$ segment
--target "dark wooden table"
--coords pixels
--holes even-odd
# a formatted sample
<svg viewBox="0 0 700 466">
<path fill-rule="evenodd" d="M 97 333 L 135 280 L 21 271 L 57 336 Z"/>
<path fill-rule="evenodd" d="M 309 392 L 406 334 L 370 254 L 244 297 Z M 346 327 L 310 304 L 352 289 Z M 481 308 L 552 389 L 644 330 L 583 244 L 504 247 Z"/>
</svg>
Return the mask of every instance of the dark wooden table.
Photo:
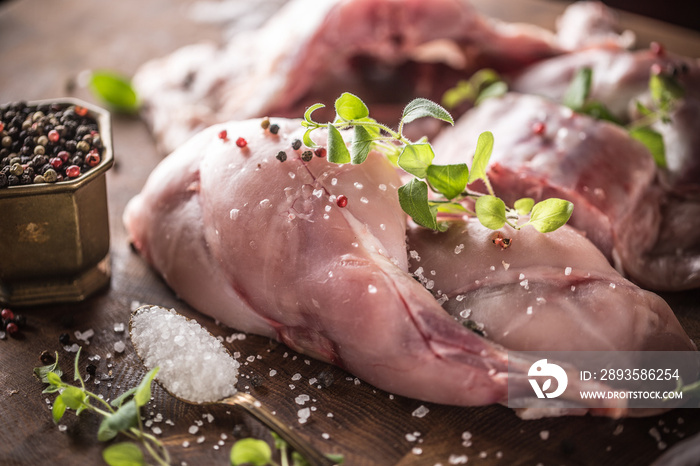
<svg viewBox="0 0 700 466">
<path fill-rule="evenodd" d="M 458 464 L 468 456 L 468 464 L 647 465 L 677 441 L 700 431 L 700 410 L 675 410 L 659 417 L 615 420 L 587 416 L 522 421 L 510 410 L 500 406 L 465 408 L 435 405 L 393 396 L 356 379 L 337 368 L 311 360 L 265 338 L 250 335 L 232 340 L 237 331 L 222 327 L 188 307 L 130 249 L 121 219 L 125 203 L 140 190 L 147 176 L 161 158 L 143 122 L 135 117 L 113 116 L 116 166 L 107 175 L 111 239 L 112 280 L 109 288 L 81 304 L 38 307 L 22 310 L 29 322 L 19 338 L 0 341 L 0 465 L 68 464 L 101 464 L 101 452 L 105 445 L 96 440 L 99 419 L 90 413 L 65 415 L 62 430 L 52 422 L 50 408 L 53 396 L 41 394 L 43 387 L 31 374 L 43 350 L 59 352 L 61 364 L 70 376 L 73 356 L 59 345 L 59 334 L 93 329 L 95 334 L 82 349 L 81 368 L 97 355 L 97 376 L 87 383 L 90 389 L 110 400 L 136 383 L 144 373 L 125 333 L 114 331 L 114 323 L 127 323 L 133 302 L 151 303 L 175 307 L 186 315 L 193 316 L 215 334 L 233 341 L 225 346 L 242 354 L 241 389 L 251 391 L 282 420 L 293 425 L 320 450 L 344 454 L 348 465 Z M 221 26 L 192 22 L 187 10 L 195 1 L 149 0 L 21 0 L 0 4 L 0 102 L 49 98 L 71 95 L 93 101 L 85 89 L 73 86 L 81 70 L 106 68 L 131 75 L 144 60 L 162 55 L 191 42 L 221 39 Z M 155 385 L 152 399 L 142 414 L 163 432 L 159 436 L 168 447 L 174 463 L 226 465 L 233 440 L 251 435 L 270 440 L 269 432 L 235 408 L 191 407 L 176 400 Z M 542 0 L 475 1 L 481 9 L 507 20 L 529 21 L 550 27 L 563 5 Z M 653 38 L 684 54 L 700 56 L 700 35 L 625 13 L 624 25 L 638 31 L 642 44 Z M 665 295 L 691 337 L 700 344 L 699 292 Z M 315 408 L 308 423 L 298 425 L 296 396 L 305 394 L 312 399 L 303 406 Z M 322 373 L 331 384 L 318 388 L 308 383 Z M 412 417 L 412 412 L 423 403 L 430 411 L 424 418 Z M 114 352 L 114 342 L 126 342 L 124 353 Z M 187 430 L 198 422 L 202 424 L 194 435 Z M 462 445 L 470 434 L 470 444 Z"/>
</svg>

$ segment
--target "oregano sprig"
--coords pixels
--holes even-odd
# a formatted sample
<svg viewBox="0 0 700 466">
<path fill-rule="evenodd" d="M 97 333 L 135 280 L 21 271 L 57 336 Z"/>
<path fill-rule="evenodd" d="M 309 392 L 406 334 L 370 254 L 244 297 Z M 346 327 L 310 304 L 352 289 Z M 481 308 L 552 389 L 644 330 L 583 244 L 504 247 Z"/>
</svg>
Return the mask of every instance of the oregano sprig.
<svg viewBox="0 0 700 466">
<path fill-rule="evenodd" d="M 421 118 L 433 118 L 454 125 L 454 120 L 448 111 L 436 103 L 424 98 L 413 99 L 404 109 L 396 130 L 378 122 L 370 117 L 368 107 L 358 96 L 345 92 L 335 102 L 336 117 L 332 123 L 321 123 L 313 120 L 313 112 L 325 106 L 320 102 L 308 108 L 301 123 L 306 129 L 303 139 L 304 144 L 312 148 L 317 146 L 311 137 L 312 132 L 320 128 L 327 128 L 327 141 L 328 161 L 335 163 L 363 164 L 372 148 L 383 152 L 397 165 L 414 178 L 398 189 L 399 202 L 403 210 L 419 225 L 436 230 L 446 229 L 446 223 L 438 219 L 440 213 L 443 218 L 467 215 L 476 216 L 483 225 L 494 230 L 508 225 L 516 230 L 529 225 L 541 232 L 553 231 L 565 224 L 571 216 L 574 204 L 560 199 L 550 199 L 535 204 L 533 199 L 518 200 L 515 208 L 507 207 L 504 201 L 497 197 L 487 175 L 487 169 L 494 145 L 493 133 L 484 132 L 479 137 L 470 169 L 466 163 L 443 165 L 433 164 L 435 154 L 432 145 L 424 138 L 414 142 L 407 138 L 403 131 L 405 125 Z M 341 134 L 341 130 L 353 130 L 353 137 L 349 150 Z M 467 186 L 479 181 L 485 186 L 487 193 L 474 191 Z M 520 224 L 520 216 L 531 214 L 529 221 Z M 471 211 L 465 206 L 472 204 L 468 200 L 474 201 L 475 210 Z"/>
<path fill-rule="evenodd" d="M 611 122 L 625 128 L 631 137 L 643 143 L 651 153 L 657 166 L 661 168 L 667 168 L 664 138 L 661 133 L 652 128 L 655 123 L 660 122 L 667 124 L 671 123 L 671 114 L 677 103 L 684 95 L 684 89 L 676 78 L 658 69 L 652 69 L 648 85 L 651 101 L 651 105 L 644 105 L 640 100 L 635 102 L 638 118 L 625 125 L 602 103 L 591 99 L 590 94 L 593 80 L 592 69 L 588 67 L 584 67 L 577 72 L 564 95 L 562 103 L 578 113 L 582 113 L 597 119 Z"/>
<path fill-rule="evenodd" d="M 79 348 L 75 356 L 73 382 L 79 382 L 79 386 L 68 384 L 62 380 L 63 372 L 58 366 L 58 353 L 53 364 L 35 368 L 34 373 L 43 382 L 48 384 L 43 393 L 60 393 L 53 402 L 52 415 L 54 422 L 58 423 L 69 409 L 75 410 L 76 415 L 88 411 L 103 417 L 97 435 L 98 441 L 110 441 L 120 434 L 134 441 L 112 444 L 103 450 L 103 459 L 111 466 L 143 465 L 147 463 L 139 444 L 158 465 L 170 465 L 170 457 L 168 451 L 159 439 L 144 431 L 139 411 L 151 398 L 151 384 L 159 368 L 149 371 L 137 386 L 129 390 L 109 403 L 87 389 L 78 367 L 81 348 Z"/>
<path fill-rule="evenodd" d="M 280 463 L 274 462 L 272 451 L 268 443 L 263 440 L 252 438 L 246 438 L 236 441 L 232 447 L 230 453 L 230 462 L 232 466 L 241 466 L 245 465 L 262 466 L 270 465 L 275 466 L 309 466 L 309 463 L 298 452 L 291 450 L 289 444 L 273 431 L 270 431 L 273 438 L 275 448 L 279 451 Z M 344 461 L 343 455 L 335 454 L 329 454 L 325 456 L 340 466 Z"/>
</svg>

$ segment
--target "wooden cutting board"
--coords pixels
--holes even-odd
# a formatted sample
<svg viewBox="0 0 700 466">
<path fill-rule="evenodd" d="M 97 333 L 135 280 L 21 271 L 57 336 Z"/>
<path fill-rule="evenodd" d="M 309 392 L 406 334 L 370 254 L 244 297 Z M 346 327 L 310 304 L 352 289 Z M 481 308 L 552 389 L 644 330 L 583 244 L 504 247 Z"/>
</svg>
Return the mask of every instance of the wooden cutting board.
<svg viewBox="0 0 700 466">
<path fill-rule="evenodd" d="M 81 368 L 97 355 L 97 376 L 88 381 L 88 388 L 110 400 L 135 384 L 145 374 L 124 332 L 115 331 L 114 324 L 127 323 L 132 303 L 152 303 L 176 308 L 228 340 L 227 347 L 242 354 L 241 389 L 248 389 L 322 451 L 344 454 L 348 465 L 432 465 L 467 464 L 586 465 L 647 465 L 681 438 L 700 432 L 700 410 L 678 410 L 653 418 L 614 420 L 586 416 L 522 421 L 510 410 L 500 406 L 461 408 L 429 404 L 384 393 L 340 370 L 298 354 L 273 341 L 222 327 L 177 299 L 160 278 L 131 251 L 120 218 L 127 201 L 140 190 L 148 174 L 161 158 L 142 120 L 115 115 L 113 122 L 116 164 L 107 177 L 110 215 L 112 280 L 109 288 L 82 304 L 27 308 L 28 324 L 20 338 L 0 341 L 0 465 L 69 464 L 101 464 L 102 443 L 95 440 L 99 419 L 88 413 L 77 418 L 70 412 L 62 422 L 63 431 L 52 422 L 50 408 L 53 396 L 41 394 L 43 387 L 31 374 L 43 350 L 59 351 L 61 364 L 70 376 L 73 356 L 59 345 L 59 334 L 93 329 L 95 334 L 82 349 Z M 81 70 L 106 68 L 131 75 L 141 63 L 192 42 L 221 39 L 221 26 L 192 22 L 188 12 L 194 1 L 23 0 L 0 5 L 0 102 L 49 98 L 70 95 L 93 101 L 85 90 L 74 86 Z M 233 440 L 249 436 L 270 439 L 269 433 L 251 418 L 232 408 L 191 407 L 174 399 L 156 385 L 153 398 L 142 414 L 163 432 L 158 435 L 168 447 L 175 464 L 226 465 Z M 494 16 L 552 27 L 564 4 L 537 0 L 475 1 L 476 5 Z M 638 32 L 642 45 L 652 39 L 662 40 L 670 50 L 700 57 L 700 35 L 625 13 L 624 25 Z M 665 295 L 689 334 L 700 344 L 699 292 Z M 304 394 L 311 398 L 303 407 L 314 407 L 308 423 L 298 424 L 296 396 Z M 422 419 L 411 415 L 422 404 L 430 410 Z M 124 353 L 114 352 L 115 342 L 126 342 Z M 325 381 L 320 388 L 309 380 L 314 378 Z M 198 426 L 197 434 L 189 433 L 190 426 Z"/>
</svg>

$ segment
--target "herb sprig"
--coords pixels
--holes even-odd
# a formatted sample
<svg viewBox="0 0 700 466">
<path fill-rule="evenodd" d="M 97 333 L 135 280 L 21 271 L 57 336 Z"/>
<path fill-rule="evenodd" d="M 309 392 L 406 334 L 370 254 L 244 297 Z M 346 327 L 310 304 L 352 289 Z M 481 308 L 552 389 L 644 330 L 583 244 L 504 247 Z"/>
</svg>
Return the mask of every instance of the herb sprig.
<svg viewBox="0 0 700 466">
<path fill-rule="evenodd" d="M 631 137 L 643 143 L 651 153 L 658 167 L 667 168 L 665 146 L 663 135 L 651 127 L 658 122 L 666 124 L 671 123 L 671 114 L 677 103 L 684 95 L 684 90 L 678 80 L 660 70 L 652 70 L 648 85 L 652 102 L 648 106 L 639 101 L 635 102 L 638 118 L 626 125 L 613 115 L 603 103 L 590 99 L 590 93 L 593 79 L 592 68 L 584 67 L 577 72 L 564 95 L 562 103 L 578 113 L 585 114 L 597 119 L 609 121 L 625 128 Z"/>
<path fill-rule="evenodd" d="M 312 132 L 320 128 L 326 128 L 328 132 L 327 141 L 328 158 L 330 162 L 359 164 L 365 161 L 370 151 L 376 149 L 386 154 L 389 159 L 414 178 L 398 189 L 399 202 L 403 210 L 419 225 L 436 230 L 445 230 L 446 222 L 437 220 L 440 213 L 442 219 L 466 215 L 476 216 L 483 225 L 491 229 L 498 229 L 506 225 L 516 229 L 529 225 L 543 233 L 554 231 L 565 224 L 572 214 L 573 206 L 571 202 L 554 198 L 535 203 L 531 198 L 519 199 L 511 209 L 496 195 L 487 176 L 487 169 L 494 145 L 492 132 L 484 132 L 479 136 L 470 171 L 466 163 L 443 165 L 433 164 L 435 154 L 431 145 L 425 137 L 413 142 L 403 134 L 404 125 L 421 118 L 431 117 L 454 125 L 454 120 L 447 110 L 434 102 L 423 98 L 414 99 L 404 108 L 397 131 L 370 118 L 368 106 L 358 97 L 346 91 L 335 102 L 336 119 L 331 123 L 314 122 L 312 113 L 326 105 L 318 103 L 308 108 L 301 124 L 307 129 L 302 139 L 305 145 L 311 148 L 318 146 L 311 137 Z M 347 147 L 340 131 L 352 129 L 353 134 L 352 143 Z M 474 191 L 469 185 L 479 181 L 485 186 L 486 192 Z M 520 224 L 520 216 L 529 215 L 530 219 Z M 467 201 L 474 201 L 474 210 L 469 210 Z"/>
<path fill-rule="evenodd" d="M 274 461 L 271 448 L 264 440 L 249 438 L 238 440 L 233 446 L 230 453 L 230 461 L 232 466 L 240 466 L 244 465 L 263 466 L 269 465 L 276 466 L 309 466 L 309 464 L 297 451 L 291 451 L 288 443 L 278 436 L 275 432 L 271 431 L 275 447 L 279 451 L 280 459 L 280 463 Z M 326 456 L 337 464 L 342 464 L 344 460 L 343 455 L 329 454 Z"/>
<path fill-rule="evenodd" d="M 102 451 L 104 461 L 111 466 L 145 465 L 146 461 L 141 446 L 158 465 L 170 465 L 170 456 L 164 445 L 154 436 L 144 431 L 139 410 L 151 399 L 151 384 L 159 368 L 155 368 L 147 373 L 138 385 L 127 391 L 109 403 L 86 389 L 84 380 L 78 369 L 81 347 L 75 355 L 73 382 L 79 381 L 80 386 L 68 384 L 62 380 L 63 372 L 58 365 L 58 353 L 53 364 L 35 368 L 34 373 L 43 382 L 49 384 L 41 393 L 60 393 L 53 402 L 52 413 L 54 422 L 58 423 L 69 409 L 75 410 L 76 417 L 86 410 L 103 417 L 97 435 L 98 441 L 109 441 L 121 434 L 135 442 L 123 442 L 110 445 Z"/>
</svg>

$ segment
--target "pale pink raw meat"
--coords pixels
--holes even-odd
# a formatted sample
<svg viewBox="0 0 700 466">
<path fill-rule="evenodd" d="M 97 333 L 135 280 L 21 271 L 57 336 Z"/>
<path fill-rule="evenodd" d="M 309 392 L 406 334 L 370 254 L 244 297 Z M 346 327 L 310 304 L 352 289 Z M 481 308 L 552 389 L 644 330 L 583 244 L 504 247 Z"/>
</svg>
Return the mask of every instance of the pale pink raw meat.
<svg viewBox="0 0 700 466">
<path fill-rule="evenodd" d="M 619 270 L 644 287 L 659 290 L 676 290 L 700 287 L 700 253 L 697 216 L 677 216 L 678 211 L 696 212 L 699 208 L 699 203 L 673 197 L 657 181 L 658 171 L 650 153 L 642 144 L 631 138 L 623 128 L 573 112 L 569 109 L 542 97 L 512 93 L 500 98 L 488 100 L 462 117 L 455 127 L 443 132 L 435 142 L 436 163 L 455 163 L 468 161 L 481 131 L 492 131 L 496 140 L 488 174 L 495 189 L 511 206 L 519 197 L 531 197 L 539 200 L 550 197 L 559 197 L 573 201 L 575 208 L 570 224 L 583 232 Z"/>
<path fill-rule="evenodd" d="M 223 48 L 210 43 L 187 46 L 166 57 L 146 63 L 133 78 L 133 83 L 144 103 L 144 114 L 162 149 L 168 153 L 200 129 L 223 121 L 270 115 L 300 118 L 307 106 L 319 102 L 329 103 L 344 91 L 353 92 L 372 105 L 373 115 L 381 121 L 396 121 L 404 105 L 413 97 L 420 96 L 439 101 L 446 90 L 481 67 L 492 67 L 500 71 L 514 71 L 541 59 L 561 53 L 552 32 L 530 25 L 512 25 L 482 17 L 464 0 L 328 0 L 294 0 L 285 5 L 262 28 L 233 36 Z"/>
<path fill-rule="evenodd" d="M 408 246 L 412 252 L 409 270 L 430 288 L 443 307 L 457 320 L 479 328 L 488 339 L 513 350 L 536 351 L 645 351 L 695 350 L 695 346 L 683 330 L 668 304 L 659 296 L 639 288 L 619 275 L 595 246 L 572 228 L 566 226 L 544 235 L 529 226 L 517 231 L 509 227 L 496 231 L 485 228 L 475 218 L 464 222 L 453 222 L 446 232 L 439 233 L 420 228 L 409 229 Z M 504 248 L 493 241 L 497 237 L 510 239 L 509 246 Z"/>
<path fill-rule="evenodd" d="M 400 179 L 386 157 L 373 152 L 362 165 L 335 165 L 318 156 L 305 163 L 289 145 L 303 133 L 298 121 L 272 120 L 281 126 L 278 136 L 262 130 L 258 120 L 221 124 L 203 131 L 165 159 L 151 175 L 142 192 L 129 203 L 123 217 L 134 245 L 181 298 L 197 309 L 235 328 L 276 338 L 296 350 L 339 365 L 368 382 L 389 392 L 430 401 L 460 405 L 481 405 L 505 401 L 508 380 L 533 395 L 524 375 L 533 361 L 509 352 L 467 329 L 441 308 L 432 295 L 408 273 L 405 239 L 406 219 L 396 197 Z M 626 414 L 618 400 L 602 408 L 591 409 L 593 413 L 615 416 Z M 283 164 L 275 158 L 279 151 L 285 151 L 289 158 Z M 233 141 L 244 136 L 248 145 L 242 150 Z M 337 196 L 347 196 L 347 207 L 338 207 Z M 219 136 L 225 129 L 227 141 Z"/>
</svg>

